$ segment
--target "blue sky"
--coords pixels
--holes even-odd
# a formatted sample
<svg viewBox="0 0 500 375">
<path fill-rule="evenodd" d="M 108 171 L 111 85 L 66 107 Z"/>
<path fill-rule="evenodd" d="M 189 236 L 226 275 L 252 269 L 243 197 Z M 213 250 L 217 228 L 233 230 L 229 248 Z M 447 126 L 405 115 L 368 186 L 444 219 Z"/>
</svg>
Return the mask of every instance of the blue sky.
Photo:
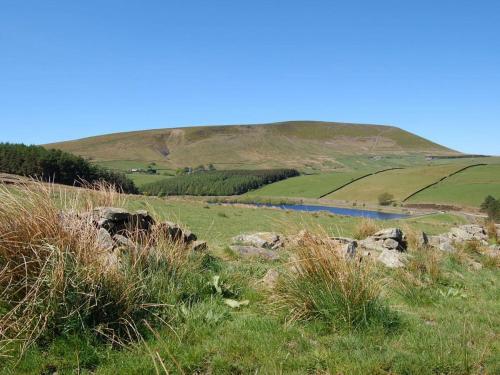
<svg viewBox="0 0 500 375">
<path fill-rule="evenodd" d="M 500 154 L 500 1 L 400 1 L 232 0 L 190 1 L 106 0 L 56 1 L 0 0 L 0 141 L 43 143 L 119 131 L 203 124 L 253 123 L 300 119 L 388 124 L 396 125 L 464 152 Z"/>
</svg>

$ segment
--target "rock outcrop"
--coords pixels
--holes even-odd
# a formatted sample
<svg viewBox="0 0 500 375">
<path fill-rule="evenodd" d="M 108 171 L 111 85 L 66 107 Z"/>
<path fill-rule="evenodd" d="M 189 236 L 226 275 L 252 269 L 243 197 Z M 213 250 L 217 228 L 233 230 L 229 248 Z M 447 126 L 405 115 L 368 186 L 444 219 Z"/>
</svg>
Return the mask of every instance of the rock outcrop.
<svg viewBox="0 0 500 375">
<path fill-rule="evenodd" d="M 407 249 L 407 244 L 406 237 L 402 230 L 398 228 L 389 228 L 380 231 L 369 237 L 358 242 L 360 251 L 363 256 L 368 256 L 372 257 L 389 268 L 396 268 L 403 267 L 407 257 L 405 253 Z"/>
<path fill-rule="evenodd" d="M 270 232 L 257 232 L 259 233 L 245 234 L 241 234 L 232 238 L 232 244 L 230 247 L 235 253 L 242 257 L 249 258 L 260 258 L 266 260 L 276 260 L 280 258 L 277 250 L 284 246 L 283 242 L 284 238 L 282 235 Z"/>
<path fill-rule="evenodd" d="M 429 239 L 429 245 L 435 248 L 445 252 L 454 252 L 457 250 L 456 249 L 451 238 L 446 234 L 442 235 L 432 236 Z"/>
<path fill-rule="evenodd" d="M 144 244 L 144 236 L 159 231 L 163 233 L 167 239 L 180 246 L 184 246 L 188 250 L 199 252 L 207 250 L 207 243 L 204 241 L 198 241 L 196 235 L 190 231 L 182 228 L 178 225 L 168 221 L 157 223 L 149 213 L 143 210 L 132 212 L 119 208 L 111 207 L 104 207 L 96 209 L 89 213 L 79 214 L 84 217 L 89 217 L 98 230 L 97 235 L 97 239 L 99 246 L 108 254 L 104 262 L 110 267 L 116 266 L 119 262 L 120 254 L 125 253 L 136 256 L 147 247 L 155 246 L 155 244 Z M 72 212 L 66 212 L 61 215 L 63 220 L 71 215 L 76 215 Z"/>
<path fill-rule="evenodd" d="M 278 234 L 270 232 L 257 232 L 259 233 L 247 234 L 241 234 L 237 236 L 232 239 L 232 243 L 246 246 L 250 246 L 275 250 L 283 247 L 282 236 Z"/>
<path fill-rule="evenodd" d="M 247 258 L 260 258 L 266 260 L 274 261 L 279 259 L 278 253 L 274 250 L 267 249 L 262 247 L 249 246 L 241 245 L 231 245 L 230 247 L 234 252 L 242 257 Z"/>
<path fill-rule="evenodd" d="M 233 238 L 232 250 L 243 257 L 257 257 L 268 260 L 280 259 L 278 250 L 282 247 L 291 248 L 299 246 L 324 245 L 329 247 L 334 251 L 339 251 L 347 257 L 352 258 L 357 256 L 370 257 L 390 268 L 399 268 L 404 266 L 410 256 L 407 252 L 408 248 L 408 238 L 400 228 L 386 228 L 363 240 L 359 240 L 343 237 L 332 237 L 316 235 L 304 230 L 295 235 L 289 236 L 284 236 L 276 233 L 264 232 L 249 234 L 242 234 Z M 418 248 L 431 247 L 446 252 L 454 252 L 459 244 L 471 241 L 479 241 L 484 247 L 488 244 L 486 230 L 478 225 L 463 225 L 452 229 L 447 233 L 435 236 L 428 236 L 425 232 L 420 232 L 413 236 L 411 243 Z M 500 252 L 496 245 L 488 247 L 486 252 L 491 256 L 497 256 Z M 475 264 L 474 269 L 479 267 Z"/>
<path fill-rule="evenodd" d="M 452 241 L 462 242 L 471 241 L 478 241 L 487 244 L 488 236 L 484 228 L 478 225 L 463 225 L 461 226 L 452 228 L 448 235 Z"/>
<path fill-rule="evenodd" d="M 405 266 L 406 256 L 402 253 L 393 250 L 389 250 L 385 249 L 380 253 L 376 259 L 377 259 L 377 261 L 385 265 L 386 267 L 391 268 L 400 268 Z"/>
<path fill-rule="evenodd" d="M 342 251 L 347 257 L 351 258 L 355 257 L 357 251 L 358 245 L 358 241 L 354 239 L 345 237 L 332 237 L 328 239 L 332 241 L 333 241 L 340 246 L 341 246 L 342 250 Z"/>
<path fill-rule="evenodd" d="M 274 289 L 276 287 L 279 277 L 279 272 L 275 269 L 269 269 L 265 275 L 262 280 L 262 283 L 265 289 L 270 290 Z"/>
<path fill-rule="evenodd" d="M 91 213 L 93 221 L 98 228 L 102 228 L 112 235 L 139 230 L 149 231 L 155 223 L 154 219 L 149 215 L 147 211 L 142 210 L 131 213 L 128 211 L 120 208 L 108 207 L 102 207 L 96 209 Z"/>
<path fill-rule="evenodd" d="M 488 236 L 486 230 L 479 225 L 469 224 L 451 228 L 449 232 L 435 236 L 429 237 L 429 245 L 444 252 L 456 252 L 456 246 L 468 242 L 477 242 L 484 246 L 488 245 Z"/>
</svg>

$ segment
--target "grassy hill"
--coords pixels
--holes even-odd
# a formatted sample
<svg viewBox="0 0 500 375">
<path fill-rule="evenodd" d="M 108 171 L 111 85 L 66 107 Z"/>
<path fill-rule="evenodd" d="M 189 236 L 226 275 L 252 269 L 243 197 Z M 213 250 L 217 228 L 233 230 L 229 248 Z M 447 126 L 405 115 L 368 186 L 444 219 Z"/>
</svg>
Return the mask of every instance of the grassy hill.
<svg viewBox="0 0 500 375">
<path fill-rule="evenodd" d="M 367 174 L 367 172 L 359 171 L 354 172 L 341 172 L 312 175 L 304 175 L 291 178 L 268 185 L 245 194 L 251 197 L 282 197 L 305 198 L 318 198 L 351 181 Z"/>
<path fill-rule="evenodd" d="M 479 206 L 484 200 L 487 195 L 491 195 L 496 198 L 500 198 L 500 164 L 491 164 L 468 169 L 449 178 L 417 194 L 409 199 L 408 203 L 458 204 L 470 206 Z"/>
<path fill-rule="evenodd" d="M 389 193 L 393 195 L 396 202 L 404 202 L 410 204 L 439 204 L 478 208 L 488 194 L 500 198 L 500 165 L 498 157 L 479 160 L 487 165 L 475 163 L 452 162 L 422 166 L 416 166 L 391 170 L 367 171 L 359 170 L 354 172 L 348 171 L 300 176 L 275 183 L 245 194 L 250 197 L 315 198 L 323 197 L 328 200 L 334 200 L 350 202 L 363 202 L 376 204 L 381 193 Z M 375 172 L 372 176 L 367 174 Z"/>
<path fill-rule="evenodd" d="M 104 135 L 72 141 L 46 145 L 46 147 L 62 149 L 94 160 L 94 161 L 116 169 L 127 169 L 154 161 L 161 168 L 174 168 L 212 163 L 219 169 L 238 169 L 276 168 L 281 167 L 320 170 L 335 170 L 349 165 L 352 158 L 361 157 L 368 160 L 385 155 L 405 156 L 430 154 L 437 155 L 457 154 L 456 152 L 396 127 L 387 126 L 305 121 L 295 121 L 260 125 L 209 126 L 152 130 Z"/>
<path fill-rule="evenodd" d="M 465 167 L 465 165 L 457 164 L 451 164 L 447 165 L 423 166 L 404 169 L 391 170 L 368 177 L 355 182 L 327 196 L 328 199 L 354 201 L 377 202 L 380 194 L 384 193 L 388 193 L 392 194 L 395 200 L 400 202 L 413 193 Z"/>
</svg>

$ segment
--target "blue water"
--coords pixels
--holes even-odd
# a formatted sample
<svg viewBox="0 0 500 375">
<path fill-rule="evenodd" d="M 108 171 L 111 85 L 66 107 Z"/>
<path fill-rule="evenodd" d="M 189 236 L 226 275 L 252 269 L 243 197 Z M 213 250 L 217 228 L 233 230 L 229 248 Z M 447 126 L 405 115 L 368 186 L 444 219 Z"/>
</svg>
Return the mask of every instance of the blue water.
<svg viewBox="0 0 500 375">
<path fill-rule="evenodd" d="M 371 218 L 381 220 L 401 219 L 409 217 L 411 215 L 404 214 L 390 213 L 375 211 L 356 209 L 345 208 L 325 206 L 310 205 L 292 204 L 275 205 L 271 204 L 254 204 L 257 206 L 272 207 L 287 210 L 299 211 L 306 212 L 313 212 L 326 211 L 334 214 L 347 216 L 360 217 Z"/>
</svg>

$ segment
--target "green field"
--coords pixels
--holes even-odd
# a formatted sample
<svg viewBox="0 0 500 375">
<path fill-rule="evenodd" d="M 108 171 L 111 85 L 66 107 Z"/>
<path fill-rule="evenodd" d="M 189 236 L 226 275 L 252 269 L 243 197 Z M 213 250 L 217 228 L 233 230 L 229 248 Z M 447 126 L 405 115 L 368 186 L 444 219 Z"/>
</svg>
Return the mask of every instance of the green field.
<svg viewBox="0 0 500 375">
<path fill-rule="evenodd" d="M 126 174 L 128 178 L 130 178 L 139 189 L 143 187 L 145 185 L 151 183 L 160 181 L 166 179 L 173 177 L 171 176 L 161 174 L 157 174 L 153 175 L 154 174 L 136 173 L 128 173 L 130 174 Z"/>
<path fill-rule="evenodd" d="M 478 207 L 484 200 L 486 196 L 491 195 L 500 199 L 500 164 L 493 164 L 491 165 L 474 167 L 453 176 L 434 186 L 419 193 L 411 198 L 407 203 L 425 203 L 461 205 Z"/>
<path fill-rule="evenodd" d="M 313 230 L 320 226 L 330 234 L 336 236 L 352 236 L 355 228 L 362 219 L 353 217 L 331 215 L 325 212 L 315 213 L 308 213 L 293 211 L 286 211 L 272 208 L 252 207 L 241 205 L 226 205 L 208 204 L 200 200 L 171 199 L 151 198 L 140 198 L 131 199 L 128 207 L 132 209 L 145 209 L 164 219 L 184 224 L 216 248 L 223 248 L 232 237 L 244 232 L 273 231 L 290 234 L 298 233 L 301 229 L 306 228 Z M 407 224 L 430 233 L 435 234 L 443 232 L 453 225 L 464 223 L 463 218 L 457 215 L 449 214 L 437 214 L 401 220 L 382 222 L 386 226 L 402 225 Z"/>
<path fill-rule="evenodd" d="M 385 193 L 389 193 L 393 195 L 395 200 L 400 202 L 413 193 L 459 170 L 465 166 L 460 164 L 446 164 L 442 165 L 438 165 L 409 168 L 384 172 L 362 179 L 336 192 L 325 197 L 326 199 L 352 201 L 377 202 L 380 194 Z"/>
<path fill-rule="evenodd" d="M 309 175 L 305 175 L 291 178 L 265 186 L 263 188 L 247 193 L 246 196 L 271 197 L 286 197 L 309 198 L 317 198 L 347 183 L 370 172 L 356 171 L 358 172 L 338 172 L 325 174 Z"/>
<path fill-rule="evenodd" d="M 127 171 L 134 169 L 142 169 L 146 170 L 150 164 L 149 162 L 145 161 L 136 161 L 124 160 L 96 161 L 92 160 L 93 163 L 112 170 Z"/>
</svg>

